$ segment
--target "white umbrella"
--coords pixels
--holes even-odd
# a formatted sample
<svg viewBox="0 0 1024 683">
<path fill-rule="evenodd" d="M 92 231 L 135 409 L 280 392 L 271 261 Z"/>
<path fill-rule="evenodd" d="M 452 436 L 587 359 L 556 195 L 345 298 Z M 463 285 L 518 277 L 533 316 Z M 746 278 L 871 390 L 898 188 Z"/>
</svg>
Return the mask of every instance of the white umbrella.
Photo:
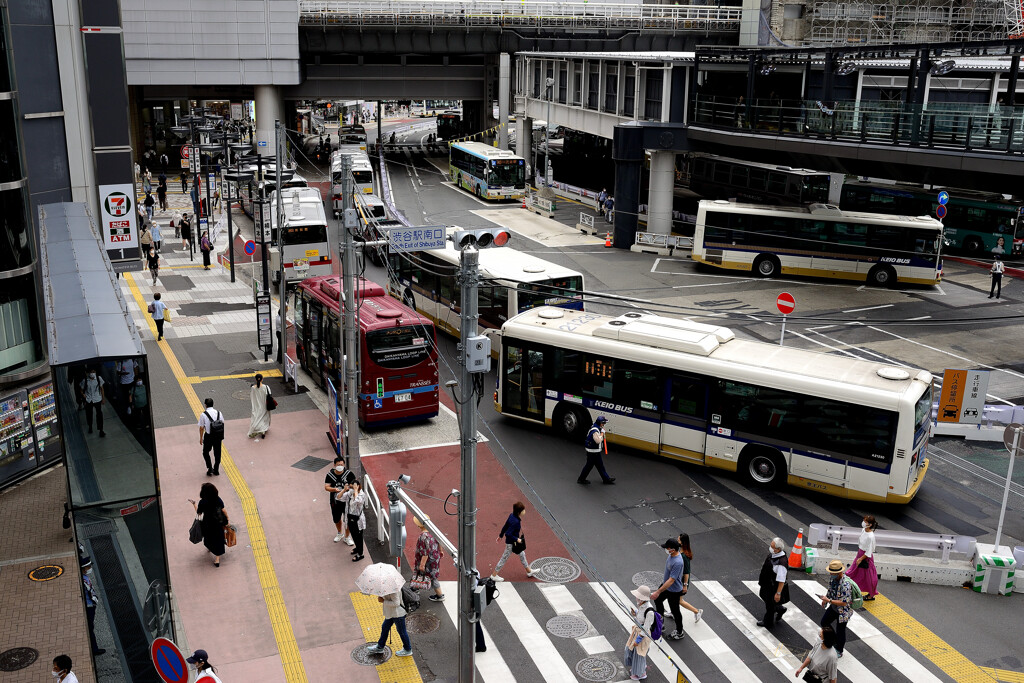
<svg viewBox="0 0 1024 683">
<path fill-rule="evenodd" d="M 376 563 L 365 568 L 355 582 L 356 586 L 362 593 L 377 596 L 385 596 L 399 592 L 406 581 L 397 568 L 391 564 L 381 563 Z"/>
</svg>

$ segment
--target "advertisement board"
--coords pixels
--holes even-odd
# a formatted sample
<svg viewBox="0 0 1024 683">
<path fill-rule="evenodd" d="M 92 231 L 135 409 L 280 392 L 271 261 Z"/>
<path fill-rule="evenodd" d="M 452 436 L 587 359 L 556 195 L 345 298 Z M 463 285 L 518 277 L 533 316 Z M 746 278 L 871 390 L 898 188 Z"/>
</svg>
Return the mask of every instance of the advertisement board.
<svg viewBox="0 0 1024 683">
<path fill-rule="evenodd" d="M 109 259 L 118 271 L 117 262 L 138 262 L 140 258 L 140 249 L 138 239 L 137 210 L 135 192 L 132 183 L 99 185 L 100 211 L 100 228 L 102 240 Z"/>
</svg>

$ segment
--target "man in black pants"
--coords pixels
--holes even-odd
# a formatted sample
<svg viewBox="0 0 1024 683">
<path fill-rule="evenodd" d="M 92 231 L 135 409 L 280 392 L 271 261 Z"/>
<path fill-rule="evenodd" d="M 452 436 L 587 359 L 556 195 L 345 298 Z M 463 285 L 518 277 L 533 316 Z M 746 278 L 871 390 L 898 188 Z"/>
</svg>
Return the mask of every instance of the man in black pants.
<svg viewBox="0 0 1024 683">
<path fill-rule="evenodd" d="M 578 478 L 577 483 L 585 485 L 589 483 L 587 477 L 595 466 L 605 485 L 614 484 L 615 478 L 609 476 L 603 464 L 602 451 L 605 435 L 604 426 L 609 420 L 604 416 L 599 416 L 589 430 L 585 440 L 585 448 L 587 455 L 587 461 Z"/>
<path fill-rule="evenodd" d="M 759 594 L 765 606 L 765 616 L 756 624 L 761 627 L 772 628 L 777 618 L 781 619 L 787 608 L 783 605 L 789 602 L 790 598 L 787 580 L 788 569 L 784 543 L 778 538 L 774 538 L 771 542 L 769 548 L 769 554 L 763 565 L 758 579 L 759 589 Z"/>
<path fill-rule="evenodd" d="M 208 476 L 219 475 L 219 468 L 221 461 L 221 452 L 224 435 L 224 423 L 222 414 L 213 408 L 214 402 L 212 398 L 205 398 L 205 404 L 206 408 L 200 416 L 198 424 L 200 432 L 200 443 L 203 448 L 203 456 L 206 463 Z M 211 464 L 210 454 L 212 448 L 216 460 Z"/>
</svg>

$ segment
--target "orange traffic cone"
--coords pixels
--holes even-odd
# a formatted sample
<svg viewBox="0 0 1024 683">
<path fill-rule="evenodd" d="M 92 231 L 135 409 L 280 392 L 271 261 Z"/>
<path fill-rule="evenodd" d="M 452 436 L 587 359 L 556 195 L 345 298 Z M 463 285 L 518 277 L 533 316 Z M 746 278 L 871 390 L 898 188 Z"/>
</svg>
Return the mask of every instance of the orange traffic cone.
<svg viewBox="0 0 1024 683">
<path fill-rule="evenodd" d="M 612 247 L 612 240 L 610 235 L 611 234 L 606 232 L 606 237 L 604 247 L 608 248 Z"/>
<path fill-rule="evenodd" d="M 795 542 L 794 543 L 788 558 L 788 564 L 789 568 L 798 569 L 803 569 L 803 529 L 800 528 Z"/>
<path fill-rule="evenodd" d="M 522 201 L 522 203 L 521 208 L 526 209 L 527 207 L 527 202 L 525 196 Z"/>
</svg>

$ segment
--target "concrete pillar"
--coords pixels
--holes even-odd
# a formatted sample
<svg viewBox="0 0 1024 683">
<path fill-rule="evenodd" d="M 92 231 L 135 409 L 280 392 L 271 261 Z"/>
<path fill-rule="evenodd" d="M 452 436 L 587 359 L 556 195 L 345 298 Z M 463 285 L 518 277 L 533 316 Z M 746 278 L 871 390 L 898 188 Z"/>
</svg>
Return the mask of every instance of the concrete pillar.
<svg viewBox="0 0 1024 683">
<path fill-rule="evenodd" d="M 525 147 L 527 119 L 524 115 L 518 115 L 515 123 L 516 137 L 516 148 L 515 150 L 516 154 L 522 156 L 527 159 L 527 164 L 529 164 L 530 160 L 527 155 L 523 154 L 523 150 L 527 148 Z"/>
<path fill-rule="evenodd" d="M 517 137 L 517 155 L 525 158 L 528 169 L 527 178 L 528 183 L 533 184 L 536 171 L 536 158 L 533 147 L 533 132 L 534 118 L 523 116 L 521 119 L 523 128 L 521 137 Z M 520 119 L 516 119 L 518 124 Z"/>
<path fill-rule="evenodd" d="M 275 120 L 284 120 L 283 100 L 278 86 L 258 85 L 254 87 L 255 114 L 256 118 L 255 125 L 256 150 L 262 154 L 272 156 L 275 148 L 274 143 L 275 135 L 274 124 Z"/>
<path fill-rule="evenodd" d="M 650 153 L 650 176 L 648 206 L 648 222 L 647 231 L 652 233 L 665 234 L 671 234 L 673 203 L 673 194 L 675 175 L 675 153 L 671 151 L 652 151 Z"/>
<path fill-rule="evenodd" d="M 759 33 L 761 13 L 761 0 L 742 0 L 741 18 L 739 38 L 739 45 L 742 47 L 755 47 L 759 45 Z"/>
<path fill-rule="evenodd" d="M 637 227 L 637 217 L 639 206 L 639 191 L 641 171 L 644 162 L 643 129 L 634 123 L 615 126 L 613 136 L 613 160 L 615 164 L 614 203 L 614 247 L 628 249 L 634 244 Z M 598 217 L 597 221 L 604 220 Z"/>
<path fill-rule="evenodd" d="M 502 52 L 499 57 L 498 102 L 499 115 L 498 126 L 498 146 L 503 149 L 509 149 L 508 119 L 509 115 L 509 102 L 511 86 L 511 77 L 510 54 Z"/>
</svg>

